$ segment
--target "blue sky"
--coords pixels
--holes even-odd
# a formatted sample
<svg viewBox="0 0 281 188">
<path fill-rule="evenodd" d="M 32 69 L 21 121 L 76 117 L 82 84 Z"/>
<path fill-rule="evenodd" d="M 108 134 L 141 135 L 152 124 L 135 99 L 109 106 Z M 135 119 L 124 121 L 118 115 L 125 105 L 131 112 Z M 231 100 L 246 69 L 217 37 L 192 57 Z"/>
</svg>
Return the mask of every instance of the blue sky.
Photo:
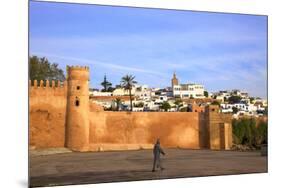
<svg viewBox="0 0 281 188">
<path fill-rule="evenodd" d="M 136 76 L 136 80 L 141 84 L 146 84 L 152 87 L 163 87 L 170 86 L 172 75 L 175 71 L 181 83 L 202 83 L 209 92 L 227 89 L 240 89 L 249 92 L 252 96 L 267 97 L 267 16 L 261 16 L 184 11 L 119 7 L 40 2 L 30 2 L 30 55 L 45 56 L 52 62 L 58 63 L 61 68 L 65 70 L 66 65 L 86 65 L 90 67 L 90 87 L 99 88 L 105 73 L 110 82 L 114 85 L 119 84 L 121 77 L 128 73 Z"/>
</svg>

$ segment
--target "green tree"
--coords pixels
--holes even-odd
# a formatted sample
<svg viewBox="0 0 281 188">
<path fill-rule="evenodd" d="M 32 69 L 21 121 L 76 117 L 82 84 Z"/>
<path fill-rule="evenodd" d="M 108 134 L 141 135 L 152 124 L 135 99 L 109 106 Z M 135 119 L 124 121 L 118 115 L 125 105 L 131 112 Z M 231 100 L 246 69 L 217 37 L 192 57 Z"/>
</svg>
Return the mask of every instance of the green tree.
<svg viewBox="0 0 281 188">
<path fill-rule="evenodd" d="M 45 81 L 48 80 L 49 80 L 51 84 L 52 79 L 53 80 L 58 80 L 63 81 L 65 80 L 65 76 L 63 70 L 59 68 L 57 63 L 50 63 L 47 58 L 44 57 L 40 58 L 36 56 L 32 56 L 30 57 L 29 58 L 29 79 L 33 81 L 34 80 L 39 80 L 37 81 L 43 80 L 45 86 Z"/>
<path fill-rule="evenodd" d="M 171 106 L 167 101 L 164 101 L 160 107 L 162 109 L 164 109 L 164 111 L 168 111 L 169 108 L 170 110 Z"/>
<path fill-rule="evenodd" d="M 108 82 L 105 74 L 103 82 L 100 84 L 105 88 L 101 91 L 103 92 L 107 92 L 110 86 L 112 86 L 112 83 Z"/>
<path fill-rule="evenodd" d="M 134 107 L 143 107 L 144 105 L 143 101 L 142 103 L 141 101 L 140 103 L 134 104 Z"/>
<path fill-rule="evenodd" d="M 239 144 L 251 146 L 257 148 L 259 148 L 261 144 L 266 144 L 267 142 L 267 121 L 259 121 L 258 126 L 256 120 L 253 118 L 250 119 L 244 118 L 236 120 L 235 118 L 232 122 L 233 133 L 234 143 Z"/>
<path fill-rule="evenodd" d="M 232 96 L 228 98 L 229 103 L 231 104 L 240 103 L 241 99 L 241 97 L 239 96 Z"/>
<path fill-rule="evenodd" d="M 215 100 L 210 104 L 212 105 L 216 105 L 220 106 L 220 102 L 216 100 Z"/>
<path fill-rule="evenodd" d="M 233 133 L 234 143 L 239 144 L 241 144 L 242 140 L 242 138 L 244 135 L 244 130 L 242 126 L 241 127 L 241 123 L 240 120 L 234 119 L 232 121 L 232 127 Z"/>
<path fill-rule="evenodd" d="M 264 115 L 268 115 L 268 107 L 266 106 L 264 111 Z"/>
<path fill-rule="evenodd" d="M 228 102 L 228 98 L 226 97 L 224 97 L 224 102 Z"/>
<path fill-rule="evenodd" d="M 247 119 L 246 126 L 246 130 L 247 144 L 251 146 L 256 146 L 256 144 L 255 140 L 257 136 L 256 122 L 254 118 L 250 118 L 252 119 Z"/>
<path fill-rule="evenodd" d="M 204 91 L 204 95 L 207 99 L 209 95 L 207 91 Z"/>
<path fill-rule="evenodd" d="M 180 112 L 187 112 L 187 107 L 184 107 L 180 109 Z"/>
<path fill-rule="evenodd" d="M 135 78 L 135 76 L 129 75 L 125 75 L 125 76 L 121 78 L 121 85 L 125 90 L 129 90 L 130 104 L 130 108 L 131 112 L 133 110 L 132 99 L 131 88 L 132 90 L 133 85 L 137 83 L 138 82 L 134 80 Z"/>
<path fill-rule="evenodd" d="M 107 91 L 110 92 L 112 92 L 116 89 L 113 87 L 108 87 Z"/>
<path fill-rule="evenodd" d="M 238 112 L 238 108 L 234 106 L 232 108 L 233 114 L 236 114 Z"/>
<path fill-rule="evenodd" d="M 177 111 L 179 111 L 179 107 L 183 106 L 182 102 L 184 102 L 180 99 L 176 99 L 174 103 L 176 105 Z"/>
<path fill-rule="evenodd" d="M 174 103 L 176 105 L 180 105 L 182 102 L 182 100 L 180 99 L 176 99 Z"/>
<path fill-rule="evenodd" d="M 255 99 L 254 97 L 250 97 L 250 103 L 252 104 Z"/>
<path fill-rule="evenodd" d="M 257 131 L 259 136 L 259 143 L 262 144 L 267 144 L 268 134 L 268 125 L 266 121 L 260 121 L 257 127 Z"/>
<path fill-rule="evenodd" d="M 121 98 L 116 98 L 114 101 L 116 105 L 116 111 L 119 111 L 120 106 L 122 103 L 122 102 Z"/>
</svg>

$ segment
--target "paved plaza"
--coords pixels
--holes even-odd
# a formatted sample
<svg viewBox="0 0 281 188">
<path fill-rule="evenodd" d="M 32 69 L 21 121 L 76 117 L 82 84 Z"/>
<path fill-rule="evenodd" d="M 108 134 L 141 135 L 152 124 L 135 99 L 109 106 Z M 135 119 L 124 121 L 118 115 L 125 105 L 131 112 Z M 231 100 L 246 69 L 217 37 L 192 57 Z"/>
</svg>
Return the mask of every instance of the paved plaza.
<svg viewBox="0 0 281 188">
<path fill-rule="evenodd" d="M 31 186 L 41 186 L 64 185 L 76 184 L 97 183 L 156 179 L 189 177 L 223 175 L 253 173 L 267 173 L 267 157 L 260 156 L 260 152 L 219 151 L 205 150 L 166 149 L 165 148 L 166 155 L 161 159 L 165 170 L 161 171 L 151 172 L 153 161 L 152 150 L 101 152 L 67 152 L 63 150 L 63 152 L 30 152 L 30 182 Z"/>
</svg>

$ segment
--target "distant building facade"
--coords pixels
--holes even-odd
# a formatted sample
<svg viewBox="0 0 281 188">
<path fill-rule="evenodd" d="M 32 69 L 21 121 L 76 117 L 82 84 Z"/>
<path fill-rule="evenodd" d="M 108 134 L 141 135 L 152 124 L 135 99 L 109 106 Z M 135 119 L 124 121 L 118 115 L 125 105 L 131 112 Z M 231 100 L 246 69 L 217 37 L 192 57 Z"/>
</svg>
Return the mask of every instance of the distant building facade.
<svg viewBox="0 0 281 188">
<path fill-rule="evenodd" d="M 199 84 L 189 83 L 191 84 L 180 84 L 177 78 L 175 72 L 173 75 L 172 81 L 171 79 L 172 85 L 172 92 L 174 97 L 185 98 L 205 98 L 204 93 L 205 90 L 203 85 Z"/>
</svg>

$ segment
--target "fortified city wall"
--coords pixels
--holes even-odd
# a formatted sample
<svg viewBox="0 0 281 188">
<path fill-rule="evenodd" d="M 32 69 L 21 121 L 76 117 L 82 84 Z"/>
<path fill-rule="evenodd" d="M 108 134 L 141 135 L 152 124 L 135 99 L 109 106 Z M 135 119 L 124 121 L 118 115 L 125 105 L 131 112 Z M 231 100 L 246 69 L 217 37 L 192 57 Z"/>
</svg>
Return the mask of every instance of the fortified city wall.
<svg viewBox="0 0 281 188">
<path fill-rule="evenodd" d="M 199 149 L 200 147 L 200 128 L 199 113 L 195 113 L 191 112 L 187 113 L 181 112 L 90 112 L 90 150 L 103 150 L 107 148 L 114 147 L 117 149 L 129 149 L 152 148 L 153 144 L 157 138 L 160 138 L 161 144 L 165 147 L 173 147 Z M 113 144 L 117 144 L 117 148 L 113 145 Z"/>
<path fill-rule="evenodd" d="M 63 147 L 65 140 L 65 124 L 66 120 L 67 90 L 67 85 L 65 81 L 62 86 L 58 81 L 56 87 L 54 81 L 51 87 L 48 80 L 46 86 L 43 86 L 43 81 L 40 81 L 40 84 L 35 81 L 32 87 L 30 81 L 29 86 L 29 145 L 34 146 L 38 148 L 51 147 Z"/>
<path fill-rule="evenodd" d="M 62 147 L 67 147 L 75 151 L 94 151 L 117 150 L 143 149 L 152 148 L 153 144 L 157 138 L 160 138 L 161 144 L 165 147 L 196 149 L 206 148 L 215 149 L 231 149 L 232 141 L 231 116 L 219 113 L 216 106 L 209 106 L 203 110 L 195 112 L 123 112 L 103 111 L 93 103 L 89 101 L 88 91 L 89 73 L 89 67 L 67 67 L 67 81 L 54 87 L 55 85 L 43 87 L 43 81 L 37 86 L 36 80 L 34 86 L 29 85 L 29 118 L 30 146 L 37 148 Z"/>
</svg>

